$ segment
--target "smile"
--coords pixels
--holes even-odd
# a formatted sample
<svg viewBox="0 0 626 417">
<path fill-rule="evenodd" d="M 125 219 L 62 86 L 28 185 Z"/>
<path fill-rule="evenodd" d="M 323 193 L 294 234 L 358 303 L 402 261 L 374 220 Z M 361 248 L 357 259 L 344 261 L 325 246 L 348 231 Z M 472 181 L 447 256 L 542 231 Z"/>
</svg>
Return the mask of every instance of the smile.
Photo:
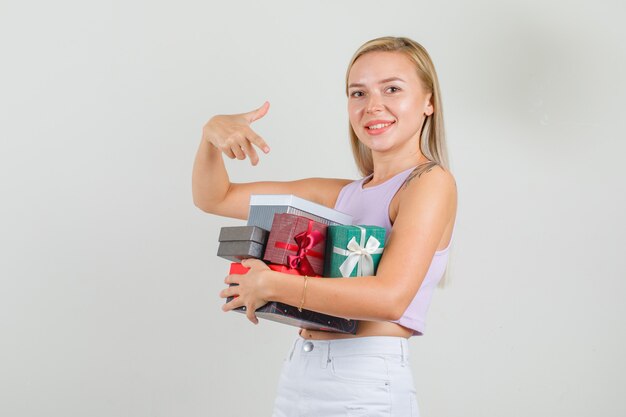
<svg viewBox="0 0 626 417">
<path fill-rule="evenodd" d="M 380 129 L 388 126 L 392 124 L 392 122 L 387 122 L 389 123 L 379 123 L 374 125 L 368 126 L 366 127 L 371 130 Z"/>
<path fill-rule="evenodd" d="M 390 121 L 374 120 L 364 125 L 364 127 L 368 134 L 375 135 L 381 134 L 387 131 L 396 121 Z"/>
</svg>

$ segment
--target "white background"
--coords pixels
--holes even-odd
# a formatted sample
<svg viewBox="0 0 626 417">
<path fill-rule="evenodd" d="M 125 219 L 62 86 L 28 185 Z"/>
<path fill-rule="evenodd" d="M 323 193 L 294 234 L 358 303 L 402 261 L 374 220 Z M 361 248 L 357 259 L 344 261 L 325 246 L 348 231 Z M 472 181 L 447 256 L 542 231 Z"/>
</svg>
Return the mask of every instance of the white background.
<svg viewBox="0 0 626 417">
<path fill-rule="evenodd" d="M 229 263 L 216 256 L 218 228 L 243 222 L 206 215 L 193 206 L 190 187 L 191 168 L 203 124 L 214 114 L 247 111 L 270 99 L 271 112 L 254 126 L 273 148 L 254 169 L 247 162 L 227 161 L 232 181 L 293 179 L 312 176 L 358 178 L 348 146 L 344 72 L 350 57 L 361 43 L 382 35 L 409 36 L 427 46 L 437 67 L 442 87 L 452 166 L 459 188 L 459 213 L 450 270 L 451 285 L 435 294 L 425 336 L 411 338 L 412 365 L 423 417 L 625 416 L 626 289 L 624 156 L 626 79 L 626 8 L 622 1 L 573 2 L 569 1 L 275 1 L 183 2 L 147 1 L 1 1 L 0 11 L 0 416 L 21 416 L 268 416 L 271 410 L 280 365 L 297 329 L 265 321 L 253 327 L 242 315 L 221 313 L 218 294 Z"/>
</svg>

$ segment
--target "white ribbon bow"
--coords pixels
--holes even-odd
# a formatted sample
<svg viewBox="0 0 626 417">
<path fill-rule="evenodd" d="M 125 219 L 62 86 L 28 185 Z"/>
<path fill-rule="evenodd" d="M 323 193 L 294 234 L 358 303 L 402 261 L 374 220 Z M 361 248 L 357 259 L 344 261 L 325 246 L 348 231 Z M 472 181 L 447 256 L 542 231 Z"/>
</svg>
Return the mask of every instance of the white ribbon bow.
<svg viewBox="0 0 626 417">
<path fill-rule="evenodd" d="M 360 244 L 356 242 L 355 237 L 352 237 L 347 246 L 347 250 L 336 247 L 332 248 L 334 253 L 347 257 L 344 262 L 340 265 L 339 269 L 343 277 L 349 277 L 352 273 L 355 267 L 358 266 L 357 272 L 357 276 L 366 276 L 373 275 L 374 271 L 374 267 L 373 260 L 371 255 L 375 254 L 379 254 L 383 252 L 383 248 L 380 248 L 381 243 L 375 237 L 370 236 L 365 243 L 365 237 L 366 229 L 357 225 L 361 232 Z"/>
</svg>

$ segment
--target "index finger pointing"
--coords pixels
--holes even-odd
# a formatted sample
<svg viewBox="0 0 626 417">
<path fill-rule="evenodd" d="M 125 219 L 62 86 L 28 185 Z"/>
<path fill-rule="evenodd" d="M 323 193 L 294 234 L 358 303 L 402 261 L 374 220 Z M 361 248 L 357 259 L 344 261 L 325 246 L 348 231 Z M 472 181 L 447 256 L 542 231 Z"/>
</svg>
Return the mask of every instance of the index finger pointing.
<svg viewBox="0 0 626 417">
<path fill-rule="evenodd" d="M 252 129 L 248 128 L 248 130 L 246 133 L 246 137 L 249 141 L 255 145 L 265 153 L 267 154 L 270 150 L 269 146 L 268 145 L 262 137 L 255 133 Z"/>
</svg>

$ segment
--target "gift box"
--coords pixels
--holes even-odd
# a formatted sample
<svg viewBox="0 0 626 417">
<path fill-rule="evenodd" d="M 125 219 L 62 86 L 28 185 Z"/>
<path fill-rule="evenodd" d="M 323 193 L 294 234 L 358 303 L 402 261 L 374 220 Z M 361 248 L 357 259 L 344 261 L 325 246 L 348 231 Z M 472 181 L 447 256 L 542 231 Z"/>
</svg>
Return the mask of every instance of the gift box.
<svg viewBox="0 0 626 417">
<path fill-rule="evenodd" d="M 265 252 L 264 260 L 274 264 L 281 264 L 300 271 L 301 275 L 322 275 L 324 271 L 324 262 L 326 242 L 326 233 L 327 225 L 298 215 L 286 213 L 275 213 Z"/>
<path fill-rule="evenodd" d="M 263 194 L 261 195 L 251 195 L 249 211 L 247 224 L 257 226 L 269 231 L 271 230 L 274 214 L 279 213 L 286 213 L 295 214 L 328 225 L 334 225 L 353 224 L 352 216 L 310 201 L 292 195 L 284 194 Z"/>
<path fill-rule="evenodd" d="M 356 334 L 359 321 L 336 317 L 303 309 L 301 312 L 295 307 L 281 303 L 275 302 L 270 302 L 257 309 L 255 313 L 257 317 L 305 329 L 328 331 L 343 333 Z M 274 265 L 270 264 L 269 267 L 273 270 L 292 275 L 299 275 L 298 271 L 287 267 L 283 265 Z M 232 263 L 230 269 L 230 274 L 246 274 L 249 269 L 238 263 Z M 232 310 L 242 313 L 246 313 L 245 306 Z M 227 302 L 231 301 L 234 297 L 228 297 Z"/>
<path fill-rule="evenodd" d="M 217 255 L 233 262 L 238 262 L 244 259 L 251 258 L 262 259 L 264 254 L 269 233 L 264 229 L 254 226 L 238 226 L 236 227 L 222 227 L 218 239 L 220 243 L 218 249 Z"/>
<path fill-rule="evenodd" d="M 367 276 L 375 275 L 384 247 L 386 230 L 378 226 L 347 226 L 327 226 L 326 256 L 323 276 L 328 277 L 344 277 Z"/>
</svg>

